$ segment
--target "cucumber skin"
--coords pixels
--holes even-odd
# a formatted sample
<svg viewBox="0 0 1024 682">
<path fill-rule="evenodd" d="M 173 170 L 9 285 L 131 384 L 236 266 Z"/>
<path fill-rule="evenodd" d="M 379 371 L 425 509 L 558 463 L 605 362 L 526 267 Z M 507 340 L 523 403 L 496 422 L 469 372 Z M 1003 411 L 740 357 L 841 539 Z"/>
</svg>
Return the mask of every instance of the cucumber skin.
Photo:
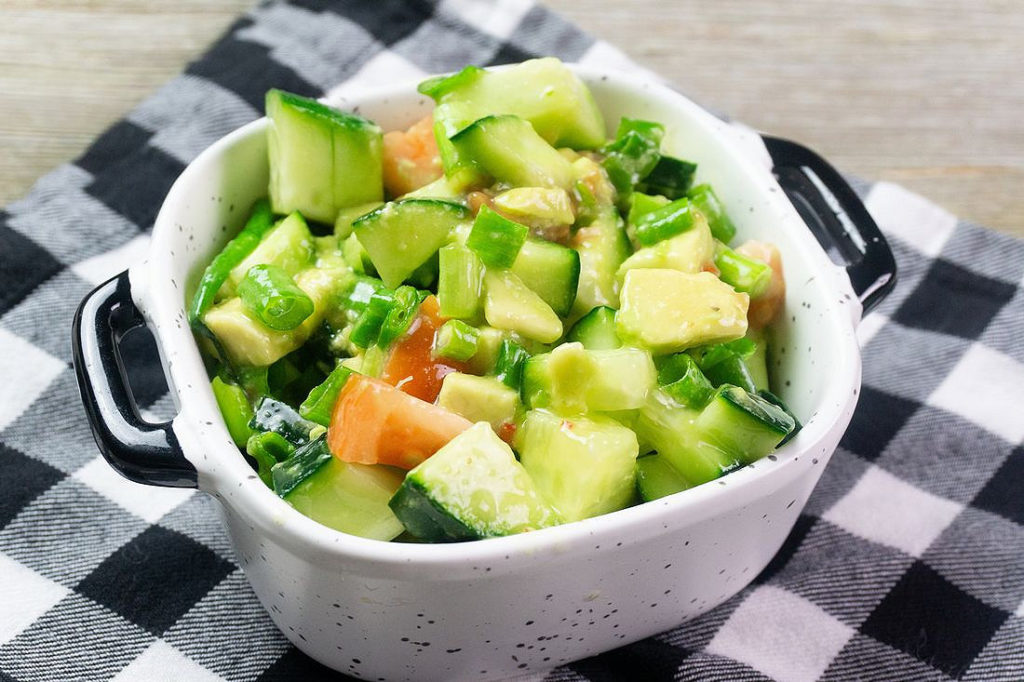
<svg viewBox="0 0 1024 682">
<path fill-rule="evenodd" d="M 417 480 L 407 476 L 406 480 L 391 499 L 389 505 L 409 532 L 421 540 L 429 542 L 454 542 L 480 539 L 484 537 L 445 511 L 435 500 L 430 497 L 424 486 Z"/>
</svg>

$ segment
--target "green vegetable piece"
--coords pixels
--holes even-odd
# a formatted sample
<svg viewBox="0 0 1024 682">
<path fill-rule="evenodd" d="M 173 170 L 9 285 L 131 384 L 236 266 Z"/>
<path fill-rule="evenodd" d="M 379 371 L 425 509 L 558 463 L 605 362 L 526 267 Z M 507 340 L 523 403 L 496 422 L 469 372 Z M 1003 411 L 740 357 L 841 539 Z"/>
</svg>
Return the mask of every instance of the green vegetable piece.
<svg viewBox="0 0 1024 682">
<path fill-rule="evenodd" d="M 383 348 L 388 348 L 392 343 L 405 334 L 416 315 L 422 302 L 428 294 L 413 287 L 403 285 L 394 292 L 394 303 L 383 322 L 381 326 L 377 341 L 377 345 Z"/>
<path fill-rule="evenodd" d="M 705 216 L 714 238 L 725 244 L 729 244 L 736 234 L 736 228 L 726 213 L 720 201 L 711 186 L 706 183 L 695 187 L 687 192 L 687 196 L 693 205 Z"/>
<path fill-rule="evenodd" d="M 318 433 L 323 431 L 323 427 L 316 423 L 305 419 L 291 407 L 285 403 L 266 396 L 261 398 L 257 404 L 253 417 L 250 423 L 250 428 L 262 432 L 274 432 L 280 434 L 289 442 L 297 446 L 303 445 L 311 440 Z"/>
<path fill-rule="evenodd" d="M 314 312 L 314 304 L 311 298 L 297 286 L 291 276 L 281 268 L 273 265 L 256 265 L 250 269 L 239 284 L 237 292 L 246 310 L 269 328 L 280 331 L 288 331 L 297 327 Z"/>
<path fill-rule="evenodd" d="M 630 208 L 627 220 L 630 225 L 636 225 L 640 217 L 670 203 L 669 199 L 660 195 L 652 195 L 640 192 L 634 192 L 630 198 Z"/>
<path fill-rule="evenodd" d="M 244 447 L 252 432 L 248 424 L 253 415 L 253 411 L 245 392 L 240 386 L 226 383 L 219 377 L 215 377 L 210 383 L 217 403 L 230 435 L 237 446 Z"/>
<path fill-rule="evenodd" d="M 470 85 L 485 72 L 482 68 L 472 65 L 468 65 L 461 70 L 451 75 L 434 77 L 421 82 L 417 88 L 420 93 L 436 100 L 447 94 Z"/>
<path fill-rule="evenodd" d="M 711 401 L 694 421 L 694 426 L 704 441 L 714 447 L 737 456 L 742 463 L 750 463 L 764 456 L 776 448 L 788 434 L 796 428 L 795 420 L 783 409 L 756 394 L 751 394 L 739 387 L 726 385 L 719 388 Z"/>
<path fill-rule="evenodd" d="M 756 350 L 756 344 L 749 338 L 744 337 L 727 343 L 719 344 L 692 351 L 692 353 L 705 376 L 715 387 L 727 384 L 740 387 L 751 393 L 757 393 L 757 386 L 748 367 L 747 360 Z"/>
<path fill-rule="evenodd" d="M 279 462 L 286 461 L 295 451 L 296 447 L 277 432 L 259 432 L 250 436 L 245 445 L 247 454 L 256 460 L 258 467 L 258 475 L 268 487 L 273 487 L 272 469 Z"/>
<path fill-rule="evenodd" d="M 353 230 L 358 240 L 366 250 L 381 279 L 388 287 L 396 288 L 429 259 L 446 243 L 452 230 L 460 223 L 470 217 L 468 209 L 461 204 L 437 199 L 414 198 L 394 201 L 353 221 Z"/>
<path fill-rule="evenodd" d="M 483 266 L 479 258 L 467 248 L 459 244 L 451 244 L 439 249 L 439 274 L 437 292 L 441 315 L 451 318 L 474 319 L 480 315 L 482 303 Z"/>
<path fill-rule="evenodd" d="M 433 351 L 435 355 L 463 362 L 467 361 L 475 355 L 478 347 L 479 333 L 476 328 L 456 319 L 449 319 L 436 331 Z"/>
<path fill-rule="evenodd" d="M 620 122 L 615 140 L 605 146 L 602 150 L 606 156 L 602 162 L 612 183 L 622 198 L 628 197 L 636 185 L 654 169 L 660 157 L 659 147 L 665 130 L 660 124 L 628 118 L 623 118 Z"/>
<path fill-rule="evenodd" d="M 507 268 L 512 266 L 529 233 L 529 227 L 508 219 L 484 205 L 480 208 L 466 241 L 466 246 L 474 252 L 487 267 Z"/>
<path fill-rule="evenodd" d="M 766 389 L 762 389 L 756 394 L 765 400 L 786 412 L 789 417 L 793 420 L 794 427 L 776 447 L 781 447 L 790 441 L 802 429 L 803 425 L 789 407 L 777 395 Z"/>
<path fill-rule="evenodd" d="M 668 358 L 658 371 L 658 383 L 662 386 L 662 390 L 683 405 L 697 409 L 701 408 L 709 402 L 716 389 L 699 368 L 696 361 L 689 355 L 685 353 L 679 353 Z"/>
<path fill-rule="evenodd" d="M 460 434 L 407 474 L 404 482 L 389 504 L 409 532 L 425 541 L 448 542 L 508 535 L 555 525 L 559 518 L 539 495 L 532 480 L 507 444 L 498 438 L 488 424 L 478 423 Z"/>
<path fill-rule="evenodd" d="M 217 293 L 228 278 L 231 272 L 259 243 L 264 234 L 274 226 L 270 202 L 266 199 L 261 199 L 256 202 L 251 210 L 251 214 L 241 232 L 228 243 L 206 268 L 196 290 L 188 310 L 189 324 L 194 327 L 201 325 L 201 318 L 213 304 Z"/>
<path fill-rule="evenodd" d="M 499 348 L 497 360 L 495 366 L 495 375 L 497 379 L 507 386 L 519 390 L 522 382 L 523 367 L 530 355 L 520 344 L 508 338 L 504 338 Z"/>
<path fill-rule="evenodd" d="M 748 293 L 753 299 L 761 296 L 770 286 L 773 274 L 771 267 L 766 263 L 746 257 L 723 245 L 718 249 L 714 259 L 716 267 L 720 270 L 720 279 L 729 284 L 738 291 Z"/>
<path fill-rule="evenodd" d="M 350 320 L 354 322 L 366 310 L 373 295 L 380 292 L 389 292 L 380 280 L 370 277 L 358 277 L 345 296 L 345 307 Z"/>
<path fill-rule="evenodd" d="M 570 248 L 540 239 L 526 239 L 510 269 L 526 286 L 548 304 L 557 316 L 563 317 L 569 314 L 577 296 L 581 265 L 580 256 L 578 252 Z"/>
<path fill-rule="evenodd" d="M 637 489 L 641 497 L 645 502 L 664 497 L 688 489 L 690 485 L 669 462 L 666 458 L 658 454 L 637 458 L 636 469 Z"/>
<path fill-rule="evenodd" d="M 390 291 L 382 290 L 374 293 L 360 316 L 353 326 L 350 336 L 350 341 L 355 345 L 361 348 L 368 348 L 377 343 L 383 325 L 395 304 L 394 294 Z"/>
<path fill-rule="evenodd" d="M 685 196 L 691 185 L 697 168 L 695 163 L 668 156 L 662 155 L 652 170 L 637 186 L 638 190 L 646 193 L 663 195 L 670 199 L 677 199 Z"/>
<path fill-rule="evenodd" d="M 686 231 L 694 225 L 694 216 L 688 199 L 682 198 L 643 214 L 639 216 L 634 224 L 636 240 L 643 246 L 650 246 L 656 243 Z"/>
<path fill-rule="evenodd" d="M 453 372 L 446 375 L 436 401 L 437 405 L 463 417 L 474 423 L 483 421 L 489 423 L 496 433 L 502 433 L 501 429 L 513 424 L 520 404 L 519 392 L 503 384 L 494 377 L 479 376 L 457 372 Z"/>
<path fill-rule="evenodd" d="M 459 157 L 469 162 L 497 182 L 519 187 L 557 187 L 568 190 L 574 186 L 575 180 L 570 162 L 536 132 L 528 121 L 513 115 L 500 115 L 481 118 L 452 136 L 450 140 Z"/>
<path fill-rule="evenodd" d="M 622 344 L 615 331 L 615 310 L 607 306 L 597 306 L 575 324 L 566 336 L 566 342 L 580 342 L 586 350 L 608 350 L 620 348 Z"/>
<path fill-rule="evenodd" d="M 564 328 L 560 318 L 543 298 L 528 287 L 513 271 L 502 269 L 486 269 L 484 277 L 484 317 L 490 326 L 518 333 L 525 338 L 544 343 L 553 343 L 563 335 Z"/>
<path fill-rule="evenodd" d="M 333 458 L 326 441 L 326 435 L 321 435 L 316 439 L 297 448 L 291 457 L 274 465 L 271 470 L 271 474 L 274 491 L 281 497 L 285 497 L 302 482 L 314 474 Z"/>
<path fill-rule="evenodd" d="M 265 106 L 268 119 L 267 134 L 270 180 L 269 186 L 271 202 L 277 213 L 299 211 L 309 219 L 333 225 L 340 209 L 382 200 L 383 196 L 382 167 L 382 131 L 377 125 L 359 116 L 334 109 L 318 101 L 271 88 L 266 94 Z"/>
<path fill-rule="evenodd" d="M 307 397 L 299 407 L 299 414 L 304 418 L 324 426 L 329 425 L 334 406 L 339 395 L 350 375 L 354 373 L 351 369 L 339 364 L 327 377 L 323 382 L 312 389 Z"/>
<path fill-rule="evenodd" d="M 302 514 L 328 527 L 356 536 L 385 541 L 392 540 L 405 529 L 387 504 L 404 479 L 404 471 L 383 465 L 367 465 L 343 462 L 336 458 L 331 458 L 293 487 L 283 498 Z"/>
<path fill-rule="evenodd" d="M 542 496 L 565 521 L 577 521 L 625 508 L 633 499 L 635 488 L 635 464 L 638 453 L 638 442 L 634 433 L 613 419 L 597 416 L 563 418 L 543 410 L 533 410 L 528 413 L 516 435 L 515 440 L 522 464 Z"/>
</svg>

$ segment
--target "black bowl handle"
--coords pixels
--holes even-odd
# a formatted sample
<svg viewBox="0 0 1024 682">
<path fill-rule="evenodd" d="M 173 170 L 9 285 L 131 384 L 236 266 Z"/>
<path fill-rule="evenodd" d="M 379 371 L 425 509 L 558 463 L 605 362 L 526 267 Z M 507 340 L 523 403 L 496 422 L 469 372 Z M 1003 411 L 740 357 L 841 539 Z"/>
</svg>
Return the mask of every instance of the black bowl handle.
<svg viewBox="0 0 1024 682">
<path fill-rule="evenodd" d="M 95 439 L 104 456 L 113 468 L 130 480 L 141 483 L 174 487 L 197 487 L 197 470 L 185 457 L 170 423 L 152 424 L 144 421 L 131 394 L 123 361 L 118 346 L 121 338 L 129 331 L 146 323 L 132 300 L 128 273 L 124 272 L 94 289 L 82 302 L 74 318 L 72 343 L 74 364 L 82 397 Z"/>
<path fill-rule="evenodd" d="M 892 251 L 878 227 L 858 196 L 838 171 L 812 150 L 788 140 L 767 136 L 761 136 L 773 162 L 773 173 L 793 205 L 832 260 L 845 266 L 853 288 L 860 300 L 865 315 L 886 297 L 895 285 L 897 268 Z"/>
</svg>

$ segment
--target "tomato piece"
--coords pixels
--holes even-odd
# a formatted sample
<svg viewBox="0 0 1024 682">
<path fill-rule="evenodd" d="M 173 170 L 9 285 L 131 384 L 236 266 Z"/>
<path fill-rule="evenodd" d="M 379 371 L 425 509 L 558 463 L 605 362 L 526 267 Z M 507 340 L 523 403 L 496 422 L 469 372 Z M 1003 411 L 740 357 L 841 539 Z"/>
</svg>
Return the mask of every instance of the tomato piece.
<svg viewBox="0 0 1024 682">
<path fill-rule="evenodd" d="M 467 420 L 445 409 L 415 398 L 379 380 L 354 373 L 346 383 L 335 405 L 327 435 L 328 446 L 333 455 L 342 461 L 366 464 L 382 464 L 411 469 L 433 454 L 457 435 L 473 425 Z"/>
<path fill-rule="evenodd" d="M 444 376 L 453 372 L 466 370 L 465 364 L 449 359 L 437 359 L 432 355 L 435 334 L 445 320 L 440 314 L 438 301 L 435 296 L 428 296 L 421 305 L 417 314 L 405 335 L 394 344 L 381 375 L 382 380 L 417 398 L 427 402 L 434 402 L 441 389 Z"/>
<path fill-rule="evenodd" d="M 751 300 L 748 311 L 748 322 L 750 327 L 754 329 L 761 329 L 771 324 L 779 315 L 785 301 L 786 288 L 781 255 L 777 247 L 769 243 L 750 240 L 735 248 L 736 252 L 745 256 L 768 264 L 772 270 L 772 279 L 767 289 L 761 296 Z"/>
<path fill-rule="evenodd" d="M 383 136 L 383 146 L 382 165 L 384 186 L 391 197 L 401 196 L 440 178 L 443 172 L 439 152 L 434 133 L 432 114 L 412 125 L 407 131 L 390 131 Z"/>
</svg>

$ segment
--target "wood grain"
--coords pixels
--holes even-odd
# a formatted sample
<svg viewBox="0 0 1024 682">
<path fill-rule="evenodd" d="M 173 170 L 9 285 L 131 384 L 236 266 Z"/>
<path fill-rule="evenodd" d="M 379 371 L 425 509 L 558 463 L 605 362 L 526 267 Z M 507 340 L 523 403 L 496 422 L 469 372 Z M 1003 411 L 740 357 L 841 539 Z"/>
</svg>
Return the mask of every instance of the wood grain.
<svg viewBox="0 0 1024 682">
<path fill-rule="evenodd" d="M 552 0 L 547 4 L 592 33 L 617 45 L 645 66 L 662 73 L 699 101 L 773 134 L 791 137 L 812 146 L 844 170 L 866 178 L 892 180 L 921 193 L 964 218 L 1024 237 L 1024 81 L 1019 74 L 1024 57 L 1024 3 L 1016 0 L 721 0 L 711 3 L 692 0 Z M 91 139 L 194 58 L 250 4 L 250 0 L 5 0 L 0 9 L 0 175 L 0 205 L 24 193 L 37 176 L 80 153 Z"/>
</svg>

